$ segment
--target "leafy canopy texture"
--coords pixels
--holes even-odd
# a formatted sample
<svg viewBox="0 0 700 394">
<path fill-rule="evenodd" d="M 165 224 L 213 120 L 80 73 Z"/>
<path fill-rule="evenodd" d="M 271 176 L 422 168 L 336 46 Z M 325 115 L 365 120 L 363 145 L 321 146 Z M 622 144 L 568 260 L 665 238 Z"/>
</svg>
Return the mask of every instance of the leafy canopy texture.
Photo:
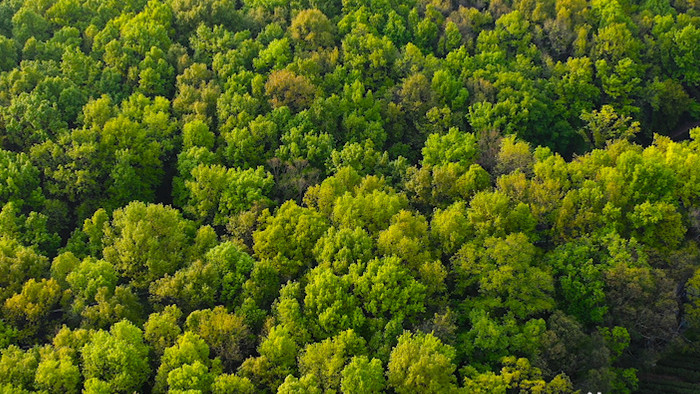
<svg viewBox="0 0 700 394">
<path fill-rule="evenodd" d="M 389 0 L 123 0 L 0 0 L 0 393 L 475 393 L 700 392 L 700 23 L 700 1 L 675 0 Z"/>
</svg>

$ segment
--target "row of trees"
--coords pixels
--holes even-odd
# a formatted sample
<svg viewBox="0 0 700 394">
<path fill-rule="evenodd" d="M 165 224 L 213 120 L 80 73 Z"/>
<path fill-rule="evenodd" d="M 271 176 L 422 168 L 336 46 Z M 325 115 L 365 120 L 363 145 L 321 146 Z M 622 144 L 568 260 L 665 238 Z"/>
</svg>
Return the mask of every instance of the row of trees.
<svg viewBox="0 0 700 394">
<path fill-rule="evenodd" d="M 671 345 L 695 350 L 700 327 L 699 214 L 700 128 L 681 143 L 672 140 L 698 120 L 700 17 L 695 3 L 555 0 L 418 1 L 138 0 L 122 2 L 6 0 L 0 2 L 0 388 L 10 392 L 371 392 L 631 392 L 638 387 L 637 373 Z"/>
</svg>

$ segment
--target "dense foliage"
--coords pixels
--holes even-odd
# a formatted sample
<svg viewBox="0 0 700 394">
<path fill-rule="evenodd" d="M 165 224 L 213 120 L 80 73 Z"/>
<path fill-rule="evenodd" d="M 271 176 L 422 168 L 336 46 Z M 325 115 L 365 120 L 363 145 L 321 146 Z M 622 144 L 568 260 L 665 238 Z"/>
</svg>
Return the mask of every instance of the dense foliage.
<svg viewBox="0 0 700 394">
<path fill-rule="evenodd" d="M 633 392 L 638 386 L 638 374 L 671 347 L 692 351 L 700 347 L 700 128 L 692 129 L 700 117 L 700 2 L 689 0 L 383 0 L 128 0 L 1 0 L 0 5 L 0 392 L 373 393 Z"/>
</svg>

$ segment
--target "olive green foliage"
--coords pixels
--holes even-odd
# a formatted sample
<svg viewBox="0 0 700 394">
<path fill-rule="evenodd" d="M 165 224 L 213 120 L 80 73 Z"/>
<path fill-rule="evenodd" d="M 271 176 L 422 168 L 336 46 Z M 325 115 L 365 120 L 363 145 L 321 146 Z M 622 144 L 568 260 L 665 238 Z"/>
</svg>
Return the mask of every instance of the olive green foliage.
<svg viewBox="0 0 700 394">
<path fill-rule="evenodd" d="M 0 2 L 0 392 L 82 393 L 504 393 L 635 392 L 649 376 L 670 376 L 674 371 L 648 372 L 669 349 L 692 354 L 700 349 L 700 12 L 698 1 L 546 0 L 447 1 L 443 0 L 245 0 L 7 1 Z"/>
</svg>

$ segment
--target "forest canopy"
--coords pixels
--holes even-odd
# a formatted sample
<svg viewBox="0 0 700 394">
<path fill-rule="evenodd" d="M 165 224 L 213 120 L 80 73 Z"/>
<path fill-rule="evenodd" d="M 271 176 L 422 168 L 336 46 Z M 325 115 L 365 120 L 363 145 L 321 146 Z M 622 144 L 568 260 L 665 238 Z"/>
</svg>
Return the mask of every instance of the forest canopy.
<svg viewBox="0 0 700 394">
<path fill-rule="evenodd" d="M 385 393 L 635 392 L 668 351 L 700 358 L 700 3 L 692 0 L 290 0 L 47 0 L 1 0 L 0 5 L 0 391 L 54 393 Z M 676 385 L 692 392 L 700 370 Z"/>
</svg>

